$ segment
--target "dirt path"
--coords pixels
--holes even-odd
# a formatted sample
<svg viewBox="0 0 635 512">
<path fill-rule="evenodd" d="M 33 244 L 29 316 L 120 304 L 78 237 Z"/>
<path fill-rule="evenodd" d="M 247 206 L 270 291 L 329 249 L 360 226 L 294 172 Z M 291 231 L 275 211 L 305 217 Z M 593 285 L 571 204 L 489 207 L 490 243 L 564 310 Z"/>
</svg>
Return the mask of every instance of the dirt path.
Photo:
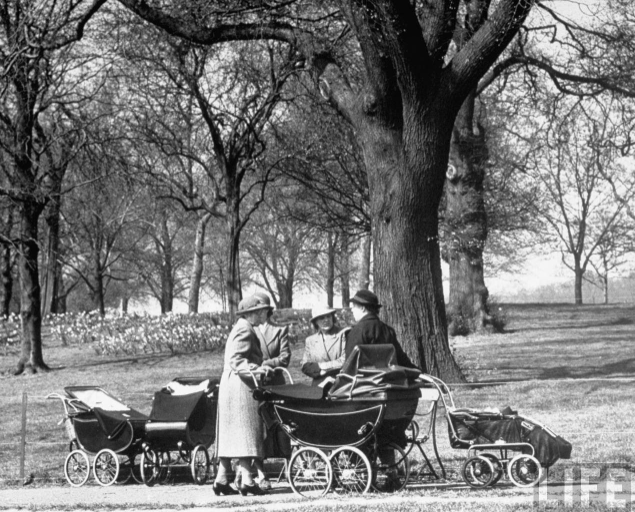
<svg viewBox="0 0 635 512">
<path fill-rule="evenodd" d="M 215 497 L 210 485 L 201 486 L 178 484 L 157 486 L 150 488 L 140 485 L 102 487 L 91 485 L 76 489 L 65 486 L 34 488 L 29 487 L 0 490 L 0 510 L 28 510 L 32 511 L 57 510 L 105 510 L 109 511 L 128 510 L 158 511 L 179 510 L 226 512 L 258 511 L 279 512 L 309 509 L 318 505 L 335 507 L 344 503 L 352 505 L 395 505 L 409 503 L 420 505 L 440 503 L 478 505 L 496 502 L 514 505 L 526 504 L 530 505 L 545 501 L 565 503 L 584 502 L 601 500 L 606 498 L 594 496 L 595 488 L 593 484 L 575 488 L 573 494 L 571 486 L 559 484 L 549 486 L 548 492 L 531 489 L 520 489 L 513 487 L 502 487 L 485 491 L 472 492 L 459 485 L 420 486 L 406 492 L 394 495 L 370 494 L 362 496 L 343 496 L 330 493 L 319 499 L 305 499 L 294 495 L 286 484 L 276 484 L 270 495 L 262 497 Z M 610 498 L 617 504 L 624 503 L 633 498 L 630 493 L 628 497 L 615 495 Z"/>
</svg>

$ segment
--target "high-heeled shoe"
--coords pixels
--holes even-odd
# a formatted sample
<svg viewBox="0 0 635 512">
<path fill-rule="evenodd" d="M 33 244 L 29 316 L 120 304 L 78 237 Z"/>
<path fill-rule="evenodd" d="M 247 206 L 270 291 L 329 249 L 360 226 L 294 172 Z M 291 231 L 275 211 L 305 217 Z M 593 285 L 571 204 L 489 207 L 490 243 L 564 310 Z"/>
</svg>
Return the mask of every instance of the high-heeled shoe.
<svg viewBox="0 0 635 512">
<path fill-rule="evenodd" d="M 215 481 L 212 487 L 213 491 L 216 496 L 223 495 L 236 495 L 240 492 L 233 488 L 227 483 L 223 484 Z"/>
<path fill-rule="evenodd" d="M 244 484 L 240 485 L 239 489 L 238 489 L 242 496 L 247 496 L 248 494 L 252 494 L 256 496 L 266 495 L 268 492 L 259 487 L 256 483 L 250 485 Z"/>
</svg>

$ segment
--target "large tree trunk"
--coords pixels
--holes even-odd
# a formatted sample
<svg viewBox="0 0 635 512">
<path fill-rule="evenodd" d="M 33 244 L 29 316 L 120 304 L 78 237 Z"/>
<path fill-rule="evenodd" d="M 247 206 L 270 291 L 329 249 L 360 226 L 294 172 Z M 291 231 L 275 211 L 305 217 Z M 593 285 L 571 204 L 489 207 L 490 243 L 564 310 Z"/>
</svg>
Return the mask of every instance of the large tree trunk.
<svg viewBox="0 0 635 512">
<path fill-rule="evenodd" d="M 451 381 L 462 380 L 463 376 L 449 348 L 443 295 L 438 234 L 438 207 L 443 187 L 444 170 L 447 166 L 451 126 L 446 126 L 447 134 L 443 133 L 443 114 L 437 113 L 439 117 L 425 124 L 415 122 L 408 133 L 376 123 L 357 126 L 369 180 L 373 234 L 376 291 L 385 308 L 387 322 L 393 326 L 404 349 L 414 363 L 425 371 Z"/>
<path fill-rule="evenodd" d="M 329 308 L 333 308 L 334 296 L 335 270 L 335 244 L 333 238 L 334 238 L 332 233 L 328 233 L 327 238 L 327 269 L 325 287 L 327 298 L 327 305 Z"/>
<path fill-rule="evenodd" d="M 43 360 L 41 329 L 42 325 L 38 259 L 38 219 L 42 210 L 41 206 L 26 200 L 19 206 L 20 218 L 20 248 L 19 265 L 20 281 L 22 338 L 21 355 L 16 367 L 15 375 L 20 374 L 26 371 L 33 373 L 50 370 Z"/>
<path fill-rule="evenodd" d="M 60 169 L 54 169 L 49 179 L 53 184 L 51 188 L 51 193 L 45 216 L 47 228 L 46 249 L 44 268 L 42 302 L 42 313 L 44 317 L 51 313 L 55 314 L 59 313 L 58 308 L 58 299 L 62 286 L 61 279 L 62 279 L 59 254 L 60 242 L 61 189 L 62 181 L 64 174 L 64 170 Z"/>
<path fill-rule="evenodd" d="M 473 117 L 474 105 L 474 98 L 471 94 L 463 105 L 455 122 L 450 155 L 450 164 L 446 176 L 446 207 L 445 211 L 446 231 L 445 236 L 450 272 L 450 288 L 448 310 L 449 329 L 451 333 L 456 333 L 467 327 L 471 331 L 482 331 L 490 321 L 487 302 L 489 294 L 484 280 L 483 251 L 487 236 L 487 221 L 483 193 L 483 184 L 488 153 L 483 128 L 475 126 Z"/>
<path fill-rule="evenodd" d="M 198 219 L 196 233 L 192 266 L 190 285 L 188 300 L 188 313 L 198 313 L 199 306 L 201 279 L 202 281 L 203 266 L 204 248 L 206 231 L 206 227 L 211 217 L 209 213 Z"/>
<path fill-rule="evenodd" d="M 361 251 L 361 259 L 359 277 L 359 283 L 358 285 L 359 289 L 368 290 L 370 285 L 371 258 L 372 250 L 372 234 L 369 233 L 362 238 Z"/>
</svg>

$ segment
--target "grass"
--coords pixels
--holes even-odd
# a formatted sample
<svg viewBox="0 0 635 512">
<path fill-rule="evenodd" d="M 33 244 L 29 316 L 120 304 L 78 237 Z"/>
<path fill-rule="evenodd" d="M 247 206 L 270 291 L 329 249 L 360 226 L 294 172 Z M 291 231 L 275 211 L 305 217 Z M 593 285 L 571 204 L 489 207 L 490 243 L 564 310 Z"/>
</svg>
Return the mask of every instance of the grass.
<svg viewBox="0 0 635 512">
<path fill-rule="evenodd" d="M 527 304 L 503 306 L 508 320 L 506 333 L 453 338 L 450 342 L 471 384 L 451 386 L 458 406 L 478 408 L 510 405 L 523 414 L 546 424 L 574 444 L 573 459 L 556 463 L 556 477 L 573 465 L 592 468 L 607 463 L 616 464 L 632 472 L 635 467 L 635 428 L 632 424 L 632 413 L 635 409 L 635 308 L 630 305 L 588 306 Z M 222 350 L 180 355 L 160 354 L 119 357 L 97 356 L 89 345 L 63 346 L 58 339 L 47 338 L 44 348 L 45 359 L 53 371 L 32 376 L 14 377 L 9 375 L 17 359 L 15 347 L 0 357 L 0 406 L 3 412 L 0 422 L 0 487 L 18 484 L 19 446 L 22 392 L 28 393 L 26 473 L 34 475 L 37 486 L 64 481 L 62 466 L 68 448 L 66 434 L 58 422 L 62 415 L 61 404 L 45 398 L 48 393 L 61 391 L 68 385 L 100 385 L 136 409 L 149 413 L 153 393 L 176 376 L 220 375 L 222 367 Z M 450 449 L 444 419 L 440 416 L 437 427 L 440 451 L 451 481 L 459 481 L 458 471 L 466 452 Z M 292 348 L 291 370 L 298 382 L 303 380 L 299 367 L 304 343 L 298 342 Z M 487 506 L 488 510 L 508 510 L 505 505 Z M 367 510 L 366 506 L 347 506 L 347 510 Z M 340 510 L 335 502 L 324 509 Z M 480 505 L 470 504 L 469 510 L 480 510 Z M 463 510 L 462 505 L 454 504 L 451 510 Z M 442 508 L 431 503 L 429 511 Z M 517 504 L 513 510 L 524 509 Z"/>
</svg>

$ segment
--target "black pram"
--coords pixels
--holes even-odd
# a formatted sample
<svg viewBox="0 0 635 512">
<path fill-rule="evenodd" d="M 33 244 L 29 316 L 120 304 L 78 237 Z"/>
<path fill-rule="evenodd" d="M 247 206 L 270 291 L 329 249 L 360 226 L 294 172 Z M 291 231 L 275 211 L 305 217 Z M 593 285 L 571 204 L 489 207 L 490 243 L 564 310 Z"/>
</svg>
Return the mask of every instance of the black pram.
<svg viewBox="0 0 635 512">
<path fill-rule="evenodd" d="M 572 445 L 543 424 L 519 414 L 510 408 L 484 410 L 456 408 L 451 394 L 446 384 L 431 376 L 426 375 L 425 379 L 437 386 L 446 410 L 450 443 L 453 448 L 468 450 L 468 457 L 461 468 L 461 474 L 465 482 L 472 487 L 479 488 L 494 485 L 506 473 L 510 480 L 518 487 L 530 487 L 538 484 L 545 474 L 543 470 L 553 465 L 558 460 L 571 458 Z"/>
<path fill-rule="evenodd" d="M 330 388 L 296 384 L 277 386 L 259 386 L 254 391 L 254 398 L 264 401 L 263 409 L 267 411 L 266 416 L 273 417 L 297 447 L 290 459 L 287 474 L 292 489 L 302 496 L 319 496 L 332 489 L 338 492 L 365 492 L 372 486 L 379 491 L 395 491 L 405 487 L 409 474 L 408 460 L 402 446 L 405 442 L 405 431 L 416 411 L 422 383 L 416 380 L 420 372 L 395 365 L 395 353 L 393 345 L 364 345 L 356 347 Z"/>
<path fill-rule="evenodd" d="M 206 482 L 209 470 L 210 458 L 207 449 L 215 442 L 219 378 L 177 378 L 155 394 L 151 413 L 145 425 L 145 433 L 140 464 L 142 481 L 150 486 L 160 480 L 170 478 L 173 468 L 189 468 L 194 482 L 200 485 Z"/>
</svg>

